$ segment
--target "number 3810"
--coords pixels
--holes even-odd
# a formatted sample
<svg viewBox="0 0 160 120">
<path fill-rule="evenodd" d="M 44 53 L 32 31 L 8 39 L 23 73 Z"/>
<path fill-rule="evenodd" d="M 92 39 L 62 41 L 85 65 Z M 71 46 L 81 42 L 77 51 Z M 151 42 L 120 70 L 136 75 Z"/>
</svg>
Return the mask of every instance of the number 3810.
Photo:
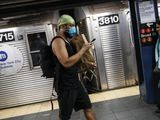
<svg viewBox="0 0 160 120">
<path fill-rule="evenodd" d="M 119 23 L 119 16 L 117 15 L 109 15 L 111 16 L 107 16 L 99 17 L 98 22 L 99 20 L 99 24 L 100 26 L 112 24 Z"/>
</svg>

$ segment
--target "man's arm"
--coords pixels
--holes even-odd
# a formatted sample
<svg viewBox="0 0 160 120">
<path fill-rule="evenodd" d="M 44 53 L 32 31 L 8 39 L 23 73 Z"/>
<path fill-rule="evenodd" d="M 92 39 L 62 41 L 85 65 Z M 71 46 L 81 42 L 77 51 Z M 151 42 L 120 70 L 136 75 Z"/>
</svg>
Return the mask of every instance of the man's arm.
<svg viewBox="0 0 160 120">
<path fill-rule="evenodd" d="M 60 63 L 65 67 L 70 67 L 79 61 L 79 60 L 85 52 L 85 51 L 89 49 L 92 45 L 93 44 L 89 43 L 84 44 L 80 51 L 78 52 L 74 55 L 69 57 L 68 54 L 65 44 L 64 40 L 60 38 L 56 38 L 52 43 L 52 48 L 53 52 L 57 57 Z"/>
</svg>

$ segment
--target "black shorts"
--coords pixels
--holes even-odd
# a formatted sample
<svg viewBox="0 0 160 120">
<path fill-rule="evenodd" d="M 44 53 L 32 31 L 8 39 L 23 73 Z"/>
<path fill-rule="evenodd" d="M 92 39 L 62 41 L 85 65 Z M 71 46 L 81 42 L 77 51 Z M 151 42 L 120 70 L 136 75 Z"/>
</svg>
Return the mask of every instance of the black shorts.
<svg viewBox="0 0 160 120">
<path fill-rule="evenodd" d="M 81 109 L 87 109 L 92 107 L 91 104 L 88 94 L 85 89 L 81 86 L 80 88 L 67 90 L 59 92 L 58 98 L 59 108 L 59 116 L 61 119 L 62 120 L 69 120 L 71 116 L 73 108 L 74 108 L 75 111 L 77 111 Z"/>
</svg>

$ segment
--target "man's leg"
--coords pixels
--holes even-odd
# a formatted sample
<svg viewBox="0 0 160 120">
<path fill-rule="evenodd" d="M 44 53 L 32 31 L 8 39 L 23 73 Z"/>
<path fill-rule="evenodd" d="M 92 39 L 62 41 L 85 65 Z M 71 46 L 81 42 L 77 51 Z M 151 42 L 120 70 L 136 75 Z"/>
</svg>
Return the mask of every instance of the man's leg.
<svg viewBox="0 0 160 120">
<path fill-rule="evenodd" d="M 90 108 L 88 109 L 84 109 L 84 113 L 87 120 L 96 120 L 95 114 L 94 113 L 92 109 Z"/>
<path fill-rule="evenodd" d="M 62 92 L 61 92 L 58 97 L 59 109 L 59 120 L 69 120 L 71 116 L 73 108 L 73 107 L 75 103 L 77 92 L 78 91 L 72 90 L 66 90 Z"/>
<path fill-rule="evenodd" d="M 75 111 L 77 111 L 81 109 L 83 109 L 84 113 L 85 116 L 87 120 L 96 120 L 95 114 L 94 113 L 92 109 L 92 105 L 89 97 L 87 92 L 85 88 L 81 85 L 79 89 L 77 90 L 79 91 L 78 94 L 75 105 L 74 106 Z"/>
</svg>

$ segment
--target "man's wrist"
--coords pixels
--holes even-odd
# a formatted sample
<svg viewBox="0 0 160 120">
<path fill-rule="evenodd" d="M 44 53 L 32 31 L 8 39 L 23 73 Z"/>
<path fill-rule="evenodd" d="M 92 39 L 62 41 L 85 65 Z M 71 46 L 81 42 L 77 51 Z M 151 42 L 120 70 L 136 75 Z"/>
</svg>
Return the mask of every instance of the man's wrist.
<svg viewBox="0 0 160 120">
<path fill-rule="evenodd" d="M 80 52 L 78 53 L 80 57 L 83 55 L 82 51 L 78 51 Z"/>
</svg>

